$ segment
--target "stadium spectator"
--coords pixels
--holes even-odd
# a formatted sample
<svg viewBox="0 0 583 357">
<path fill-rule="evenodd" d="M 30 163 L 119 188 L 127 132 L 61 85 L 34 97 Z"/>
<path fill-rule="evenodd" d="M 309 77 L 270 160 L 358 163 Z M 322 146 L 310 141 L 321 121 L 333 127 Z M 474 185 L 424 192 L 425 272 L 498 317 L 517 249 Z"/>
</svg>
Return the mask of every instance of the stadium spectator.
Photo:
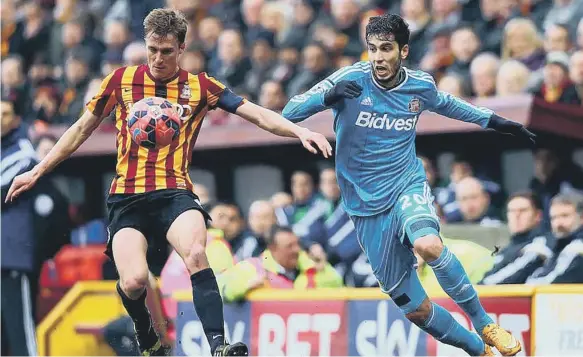
<svg viewBox="0 0 583 357">
<path fill-rule="evenodd" d="M 470 25 L 464 25 L 459 27 L 452 33 L 450 43 L 451 51 L 454 57 L 454 63 L 448 68 L 448 72 L 451 72 L 463 78 L 469 77 L 470 64 L 480 49 L 481 43 L 479 38 Z M 459 96 L 457 93 L 453 95 Z"/>
<path fill-rule="evenodd" d="M 570 38 L 569 29 L 565 25 L 559 24 L 554 24 L 549 26 L 545 32 L 544 48 L 547 53 L 557 51 L 568 53 L 572 47 L 572 43 Z"/>
<path fill-rule="evenodd" d="M 276 63 L 272 68 L 269 74 L 268 78 L 279 82 L 286 88 L 291 80 L 297 72 L 299 60 L 299 52 L 297 48 L 289 46 L 291 47 L 283 47 L 279 49 L 278 55 L 278 59 Z M 289 95 L 286 89 L 286 93 Z"/>
<path fill-rule="evenodd" d="M 529 188 L 539 196 L 543 204 L 543 210 L 544 214 L 543 219 L 546 227 L 550 228 L 550 220 L 549 211 L 552 197 L 560 193 L 568 194 L 583 191 L 583 171 L 577 166 L 570 162 L 565 162 L 553 149 L 541 148 L 534 153 L 534 175 L 529 184 Z"/>
<path fill-rule="evenodd" d="M 26 77 L 24 76 L 22 59 L 20 56 L 12 55 L 2 60 L 1 72 L 2 96 L 12 102 L 17 112 L 24 114 L 26 110 L 26 105 L 28 98 L 28 85 L 26 81 Z"/>
<path fill-rule="evenodd" d="M 218 39 L 223 29 L 223 24 L 219 19 L 215 17 L 210 16 L 201 20 L 198 26 L 198 30 L 199 42 L 206 57 L 208 59 L 216 57 L 216 53 L 217 49 Z"/>
<path fill-rule="evenodd" d="M 526 66 L 529 70 L 534 71 L 544 66 L 545 56 L 542 46 L 542 42 L 539 36 L 536 28 L 534 24 L 531 20 L 524 18 L 516 18 L 509 21 L 504 28 L 504 32 L 502 50 L 502 59 L 505 60 L 513 59 L 519 61 Z"/>
<path fill-rule="evenodd" d="M 423 70 L 433 75 L 437 81 L 439 80 L 447 70 L 448 67 L 453 63 L 454 59 L 450 49 L 450 40 L 451 30 L 448 26 L 435 26 L 430 32 L 430 38 L 429 51 L 425 50 L 422 58 L 419 64 L 419 69 Z"/>
<path fill-rule="evenodd" d="M 110 73 L 124 65 L 123 52 L 119 50 L 115 49 L 109 49 L 103 54 L 101 64 L 102 62 L 101 70 L 100 74 L 105 77 Z"/>
<path fill-rule="evenodd" d="M 526 284 L 554 284 L 583 283 L 583 244 L 583 196 L 576 194 L 565 195 L 560 194 L 552 198 L 550 211 L 552 231 L 556 240 L 552 252 L 551 258 L 547 259 L 544 265 L 535 271 L 532 276 L 527 279 Z"/>
<path fill-rule="evenodd" d="M 460 222 L 464 220 L 460 210 L 459 203 L 456 197 L 456 185 L 462 180 L 469 177 L 478 176 L 469 161 L 460 154 L 452 164 L 449 178 L 450 182 L 447 186 L 434 190 L 437 203 L 442 208 L 446 221 L 451 223 L 456 222 Z M 500 185 L 484 177 L 480 177 L 481 184 L 488 194 L 494 206 L 502 199 L 502 191 Z"/>
<path fill-rule="evenodd" d="M 125 22 L 117 20 L 111 22 L 104 29 L 103 41 L 106 47 L 107 51 L 111 51 L 119 53 L 120 57 L 123 52 L 123 50 L 127 45 L 129 43 L 130 39 L 129 29 Z"/>
<path fill-rule="evenodd" d="M 583 17 L 579 22 L 576 33 L 576 46 L 578 50 L 583 50 Z"/>
<path fill-rule="evenodd" d="M 498 71 L 500 67 L 500 59 L 494 53 L 486 52 L 477 55 L 472 61 L 470 65 L 470 74 L 472 90 L 474 95 L 481 98 L 493 96 L 496 94 L 496 79 Z"/>
<path fill-rule="evenodd" d="M 300 238 L 303 247 L 308 248 L 314 243 L 325 244 L 326 237 L 324 221 L 327 205 L 317 198 L 316 192 L 314 192 L 314 181 L 311 175 L 304 171 L 295 171 L 291 178 L 291 188 L 293 200 L 293 204 L 286 206 L 282 208 L 276 209 L 276 216 L 279 225 L 292 227 L 294 232 Z"/>
<path fill-rule="evenodd" d="M 293 202 L 293 198 L 289 193 L 285 192 L 276 192 L 271 196 L 270 201 L 270 202 L 276 211 L 285 207 L 292 204 Z"/>
<path fill-rule="evenodd" d="M 335 0 L 330 2 L 330 15 L 321 13 L 321 17 L 313 26 L 313 30 L 310 37 L 314 40 L 322 44 L 328 53 L 332 55 L 343 54 L 351 56 L 360 56 L 362 52 L 362 46 L 360 32 L 360 24 L 359 20 L 360 8 L 356 0 Z"/>
<path fill-rule="evenodd" d="M 325 168 L 320 173 L 320 177 L 319 184 L 321 199 L 326 203 L 328 208 L 325 217 L 326 243 L 323 247 L 326 253 L 327 259 L 343 277 L 346 270 L 351 263 L 358 257 L 361 252 L 360 246 L 358 242 L 354 225 L 352 221 L 345 211 L 341 201 L 340 192 L 334 168 Z M 313 245 L 310 250 L 311 255 L 319 255 L 315 251 L 323 246 Z M 316 249 L 315 246 L 321 247 Z"/>
<path fill-rule="evenodd" d="M 463 78 L 455 72 L 451 74 L 447 74 L 440 79 L 438 85 L 438 89 L 445 92 L 458 97 L 467 97 L 467 94 L 463 87 Z"/>
<path fill-rule="evenodd" d="M 245 78 L 245 90 L 252 95 L 255 100 L 258 96 L 262 86 L 268 78 L 270 69 L 274 65 L 275 55 L 273 34 L 268 32 L 258 34 L 254 42 L 251 46 L 251 68 Z"/>
<path fill-rule="evenodd" d="M 583 98 L 583 50 L 576 51 L 571 57 L 569 69 L 570 78 L 573 83 L 578 94 L 579 98 Z"/>
<path fill-rule="evenodd" d="M 431 15 L 429 11 L 429 0 L 403 0 L 401 3 L 401 13 L 409 25 L 409 28 L 411 32 L 409 41 L 410 51 L 406 62 L 417 68 L 422 58 L 423 54 L 428 46 L 430 41 L 429 30 L 428 30 L 431 24 Z"/>
<path fill-rule="evenodd" d="M 510 15 L 503 11 L 499 1 L 480 0 L 481 19 L 476 25 L 476 32 L 479 33 L 482 41 L 482 48 L 484 51 L 491 52 L 499 56 L 501 55 L 501 43 L 505 26 L 510 16 Z"/>
<path fill-rule="evenodd" d="M 258 254 L 259 244 L 256 237 L 248 233 L 245 229 L 245 222 L 241 211 L 239 207 L 233 203 L 219 202 L 213 206 L 209 213 L 212 219 L 211 223 L 212 227 L 221 230 L 224 234 L 224 238 L 229 244 L 234 256 L 237 260 L 243 260 Z"/>
<path fill-rule="evenodd" d="M 276 223 L 275 211 L 270 202 L 262 200 L 256 200 L 249 206 L 248 221 L 249 232 L 255 239 L 257 244 L 253 252 L 252 256 L 258 256 L 266 247 L 266 239 L 271 229 Z"/>
<path fill-rule="evenodd" d="M 538 89 L 534 91 L 535 96 L 543 98 L 546 102 L 580 105 L 582 102 L 575 87 L 569 78 L 569 58 L 567 54 L 563 52 L 551 52 L 547 54 L 546 63 L 543 72 L 543 82 Z"/>
<path fill-rule="evenodd" d="M 531 192 L 519 192 L 512 195 L 509 199 L 506 207 L 508 226 L 511 236 L 510 242 L 495 255 L 494 266 L 485 276 L 481 283 L 485 285 L 510 284 L 523 284 L 530 275 L 546 261 L 552 254 L 550 247 L 553 243 L 551 234 L 544 227 L 541 223 L 543 218 L 542 203 L 538 197 Z"/>
<path fill-rule="evenodd" d="M 208 188 L 204 185 L 200 183 L 194 183 L 194 192 L 198 197 L 200 201 L 201 206 L 206 210 L 209 211 L 211 206 L 213 205 L 215 200 L 214 199 L 211 195 Z"/>
<path fill-rule="evenodd" d="M 70 125 L 79 118 L 85 107 L 84 97 L 90 78 L 89 79 L 90 68 L 89 66 L 91 54 L 86 49 L 78 48 L 70 53 L 65 63 L 65 79 L 61 91 L 63 93 L 60 105 L 59 103 L 58 115 L 54 120 L 55 123 L 65 124 Z"/>
<path fill-rule="evenodd" d="M 553 24 L 561 23 L 568 27 L 570 33 L 575 33 L 578 23 L 583 17 L 583 4 L 581 1 L 573 0 L 553 0 L 553 5 L 546 15 L 543 25 L 546 31 Z"/>
<path fill-rule="evenodd" d="M 316 43 L 312 43 L 304 48 L 302 52 L 302 68 L 290 82 L 287 88 L 287 94 L 291 96 L 305 92 L 327 76 L 330 72 L 329 67 L 330 63 L 328 55 L 325 48 Z"/>
<path fill-rule="evenodd" d="M 286 96 L 283 88 L 281 84 L 276 81 L 270 80 L 265 82 L 261 85 L 261 89 L 259 95 L 259 105 L 271 110 L 278 112 L 282 111 L 286 103 Z"/>
<path fill-rule="evenodd" d="M 313 2 L 309 0 L 299 0 L 294 2 L 293 7 L 293 16 L 291 22 L 291 26 L 288 32 L 284 36 L 281 42 L 282 47 L 287 47 L 302 48 L 306 43 L 306 41 L 309 37 L 309 30 L 315 17 L 316 11 L 314 8 Z"/>
<path fill-rule="evenodd" d="M 144 43 L 139 41 L 135 41 L 128 44 L 123 51 L 123 55 L 124 65 L 128 66 L 132 66 L 141 64 L 146 63 L 147 51 L 146 47 Z"/>
<path fill-rule="evenodd" d="M 235 90 L 239 87 L 243 85 L 246 73 L 251 67 L 251 63 L 245 52 L 243 40 L 240 32 L 233 29 L 226 29 L 219 35 L 217 53 L 218 57 L 217 68 L 215 68 L 216 77 L 226 85 Z"/>
<path fill-rule="evenodd" d="M 498 226 L 502 224 L 490 202 L 490 195 L 486 190 L 481 181 L 473 177 L 466 177 L 458 182 L 455 187 L 456 200 L 458 203 L 460 212 L 462 216 L 462 221 L 466 223 L 476 223 L 485 226 Z M 449 218 L 447 222 L 452 222 Z"/>
<path fill-rule="evenodd" d="M 518 61 L 512 60 L 504 62 L 500 67 L 496 79 L 496 96 L 508 96 L 520 94 L 526 92 L 528 87 L 531 72 L 526 65 Z"/>
<path fill-rule="evenodd" d="M 194 74 L 205 71 L 206 65 L 206 61 L 203 53 L 195 49 L 190 49 L 182 54 L 182 55 L 179 59 L 180 67 L 189 72 Z"/>
<path fill-rule="evenodd" d="M 342 286 L 342 279 L 330 264 L 326 263 L 317 268 L 315 264 L 301 248 L 299 238 L 290 229 L 278 226 L 274 226 L 268 236 L 267 243 L 267 249 L 258 257 L 245 260 L 226 270 L 218 279 L 220 290 L 224 300 L 230 302 L 242 300 L 248 292 L 259 287 L 268 287 L 278 289 L 284 289 L 329 288 Z"/>
</svg>

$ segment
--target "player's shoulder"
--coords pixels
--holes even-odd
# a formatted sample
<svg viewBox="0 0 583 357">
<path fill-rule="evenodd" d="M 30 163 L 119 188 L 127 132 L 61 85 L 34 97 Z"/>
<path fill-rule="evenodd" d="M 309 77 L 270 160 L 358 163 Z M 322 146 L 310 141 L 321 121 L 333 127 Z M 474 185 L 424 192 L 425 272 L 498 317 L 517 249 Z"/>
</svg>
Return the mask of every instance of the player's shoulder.
<svg viewBox="0 0 583 357">
<path fill-rule="evenodd" d="M 407 77 L 407 81 L 411 83 L 408 84 L 415 84 L 422 87 L 426 87 L 428 89 L 435 90 L 436 86 L 435 80 L 432 75 L 426 72 L 420 70 L 416 70 L 410 69 L 406 67 L 403 67 L 406 73 Z"/>
<path fill-rule="evenodd" d="M 357 80 L 362 78 L 366 78 L 370 75 L 371 69 L 370 62 L 366 61 L 360 61 L 348 66 L 339 69 L 327 78 L 334 83 L 344 80 Z"/>
</svg>

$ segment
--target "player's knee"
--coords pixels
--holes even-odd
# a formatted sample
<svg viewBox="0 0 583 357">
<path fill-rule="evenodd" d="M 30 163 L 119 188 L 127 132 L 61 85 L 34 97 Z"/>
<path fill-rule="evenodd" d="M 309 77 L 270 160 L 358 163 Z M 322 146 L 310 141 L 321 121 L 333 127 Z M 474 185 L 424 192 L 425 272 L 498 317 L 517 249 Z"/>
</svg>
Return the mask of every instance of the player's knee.
<svg viewBox="0 0 583 357">
<path fill-rule="evenodd" d="M 122 289 L 128 296 L 132 296 L 139 295 L 146 287 L 148 283 L 148 273 L 147 268 L 145 271 L 141 272 L 138 271 L 127 274 L 121 278 L 121 285 Z"/>
<path fill-rule="evenodd" d="M 406 314 L 407 319 L 419 326 L 422 326 L 429 319 L 431 312 L 431 302 L 427 297 L 416 310 L 412 312 Z"/>
<path fill-rule="evenodd" d="M 415 240 L 413 244 L 415 250 L 426 262 L 430 262 L 438 259 L 441 254 L 443 250 L 443 244 L 441 240 L 438 236 L 434 235 L 426 235 Z"/>
<path fill-rule="evenodd" d="M 188 270 L 192 274 L 201 270 L 209 267 L 208 261 L 206 255 L 205 246 L 199 242 L 195 242 L 192 246 L 187 257 L 186 256 L 185 262 Z"/>
</svg>

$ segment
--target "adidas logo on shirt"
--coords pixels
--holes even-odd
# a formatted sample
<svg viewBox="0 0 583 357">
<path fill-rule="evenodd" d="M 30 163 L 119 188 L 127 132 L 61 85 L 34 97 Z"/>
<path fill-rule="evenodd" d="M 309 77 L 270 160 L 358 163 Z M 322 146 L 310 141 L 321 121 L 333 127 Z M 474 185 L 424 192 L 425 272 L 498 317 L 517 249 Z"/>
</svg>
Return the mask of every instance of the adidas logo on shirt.
<svg viewBox="0 0 583 357">
<path fill-rule="evenodd" d="M 370 97 L 366 97 L 359 103 L 362 105 L 371 106 L 373 105 L 372 101 Z"/>
</svg>

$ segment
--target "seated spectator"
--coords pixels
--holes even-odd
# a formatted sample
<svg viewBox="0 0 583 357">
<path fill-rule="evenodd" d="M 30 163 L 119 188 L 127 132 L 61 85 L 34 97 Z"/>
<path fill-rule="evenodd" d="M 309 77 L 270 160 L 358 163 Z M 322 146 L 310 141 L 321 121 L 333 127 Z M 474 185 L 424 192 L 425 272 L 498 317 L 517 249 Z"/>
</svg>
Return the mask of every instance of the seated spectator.
<svg viewBox="0 0 583 357">
<path fill-rule="evenodd" d="M 468 97 L 463 87 L 463 78 L 457 74 L 451 73 L 452 74 L 447 74 L 440 79 L 438 85 L 438 90 L 446 92 L 457 97 Z"/>
<path fill-rule="evenodd" d="M 245 52 L 242 35 L 239 31 L 232 29 L 226 29 L 219 35 L 217 51 L 218 59 L 218 66 L 214 69 L 217 77 L 220 81 L 234 90 L 238 87 L 244 84 L 245 75 L 251 67 L 251 63 Z"/>
<path fill-rule="evenodd" d="M 330 67 L 329 55 L 324 47 L 317 43 L 312 43 L 304 48 L 302 52 L 302 70 L 300 70 L 294 78 L 292 78 L 287 88 L 287 93 L 290 97 L 304 92 L 308 90 L 330 74 Z"/>
<path fill-rule="evenodd" d="M 451 167 L 451 171 L 449 179 L 450 183 L 445 187 L 434 187 L 434 193 L 437 202 L 442 208 L 447 222 L 459 222 L 463 220 L 459 207 L 459 203 L 456 199 L 455 187 L 463 179 L 468 177 L 479 176 L 482 185 L 489 195 L 495 208 L 502 200 L 502 191 L 500 185 L 475 173 L 473 168 L 469 161 L 460 155 L 454 161 Z"/>
<path fill-rule="evenodd" d="M 276 217 L 274 208 L 269 201 L 257 200 L 252 203 L 249 208 L 248 221 L 249 233 L 254 237 L 257 244 L 253 251 L 252 256 L 255 257 L 265 250 L 266 238 L 270 230 L 276 223 Z"/>
<path fill-rule="evenodd" d="M 297 171 L 292 175 L 291 182 L 291 187 L 293 200 L 293 204 L 277 209 L 276 214 L 278 224 L 291 227 L 296 235 L 301 238 L 302 247 L 309 248 L 314 242 L 324 246 L 326 239 L 326 234 L 324 221 L 327 208 L 325 203 L 317 199 L 317 195 L 314 191 L 314 182 L 312 176 L 308 173 L 304 171 Z"/>
<path fill-rule="evenodd" d="M 562 52 L 568 53 L 572 47 L 572 43 L 569 34 L 569 29 L 565 25 L 559 24 L 553 24 L 546 29 L 545 33 L 544 46 L 545 52 L 549 53 L 557 51 Z"/>
<path fill-rule="evenodd" d="M 289 193 L 285 192 L 277 192 L 270 197 L 270 202 L 276 211 L 277 214 L 279 208 L 280 209 L 281 209 L 293 203 L 293 198 Z"/>
<path fill-rule="evenodd" d="M 487 272 L 484 278 L 480 283 L 486 285 L 509 284 L 523 284 L 530 275 L 546 261 L 552 254 L 549 247 L 552 242 L 552 237 L 542 225 L 542 203 L 536 195 L 530 192 L 519 192 L 510 197 L 507 204 L 507 216 L 508 226 L 511 236 L 510 243 L 496 254 L 494 260 L 495 264 L 493 268 Z"/>
<path fill-rule="evenodd" d="M 335 170 L 332 168 L 326 168 L 320 172 L 320 192 L 322 199 L 328 206 L 325 221 L 326 234 L 327 240 L 324 249 L 327 254 L 327 259 L 343 277 L 348 267 L 358 256 L 362 252 L 358 242 L 354 225 L 341 203 L 340 190 L 337 182 Z M 319 249 L 312 246 L 309 252 L 314 255 L 313 249 Z"/>
<path fill-rule="evenodd" d="M 546 260 L 545 264 L 534 272 L 532 276 L 527 279 L 526 284 L 560 284 L 583 283 L 583 196 L 576 194 L 567 195 L 559 194 L 553 198 L 550 210 L 552 231 L 556 240 L 552 252 L 552 257 Z"/>
<path fill-rule="evenodd" d="M 496 80 L 496 96 L 510 96 L 525 93 L 527 90 L 531 73 L 527 66 L 518 61 L 510 60 L 502 64 L 499 69 Z"/>
<path fill-rule="evenodd" d="M 144 41 L 136 41 L 128 44 L 125 48 L 123 52 L 123 58 L 125 66 L 133 66 L 143 64 L 147 62 L 147 50 Z"/>
<path fill-rule="evenodd" d="M 455 188 L 456 200 L 459 205 L 460 212 L 462 216 L 462 222 L 467 223 L 475 223 L 484 226 L 499 226 L 501 222 L 490 203 L 490 194 L 486 191 L 481 181 L 473 177 L 466 177 L 457 184 Z"/>
<path fill-rule="evenodd" d="M 553 0 L 553 5 L 548 12 L 544 20 L 543 27 L 545 30 L 553 24 L 562 23 L 568 28 L 570 33 L 574 33 L 579 21 L 583 18 L 583 5 L 580 1 L 574 0 Z"/>
<path fill-rule="evenodd" d="M 542 46 L 542 42 L 539 36 L 535 25 L 530 19 L 522 18 L 515 18 L 507 23 L 504 30 L 502 53 L 502 58 L 505 60 L 513 59 L 518 61 L 525 65 L 531 71 L 535 71 L 544 65 L 545 58 L 545 54 Z"/>
<path fill-rule="evenodd" d="M 535 90 L 534 95 L 541 98 L 550 103 L 559 103 L 580 105 L 582 102 L 573 83 L 569 79 L 569 58 L 567 54 L 563 52 L 551 52 L 547 54 L 546 64 L 543 70 L 543 83 Z"/>
<path fill-rule="evenodd" d="M 261 85 L 261 89 L 259 95 L 259 104 L 263 107 L 277 112 L 281 112 L 285 106 L 287 102 L 287 98 L 284 91 L 283 86 L 278 82 L 271 80 L 265 82 Z"/>
<path fill-rule="evenodd" d="M 583 98 L 583 50 L 580 50 L 572 54 L 570 61 L 570 78 L 573 83 L 578 94 L 579 98 Z M 583 24 L 583 19 L 581 23 Z"/>
<path fill-rule="evenodd" d="M 448 69 L 448 73 L 454 73 L 458 75 L 463 79 L 469 77 L 469 71 L 471 62 L 478 52 L 481 45 L 480 39 L 474 31 L 472 27 L 468 25 L 458 27 L 452 34 L 450 42 L 451 51 L 454 57 L 454 62 Z"/>
<path fill-rule="evenodd" d="M 407 60 L 413 67 L 417 67 L 422 58 L 424 52 L 429 44 L 430 39 L 428 30 L 431 24 L 431 20 L 430 5 L 428 1 L 424 0 L 405 0 L 401 2 L 401 13 L 407 23 L 411 32 L 409 43 L 410 51 Z M 364 30 L 361 30 L 361 34 L 364 35 Z M 368 18 L 366 22 L 368 24 Z"/>
<path fill-rule="evenodd" d="M 268 77 L 268 72 L 274 64 L 275 56 L 276 53 L 274 47 L 275 46 L 273 34 L 269 32 L 263 32 L 258 34 L 254 42 L 251 46 L 251 69 L 246 73 L 244 86 L 247 92 L 251 94 L 254 99 L 258 98 L 261 87 Z"/>
<path fill-rule="evenodd" d="M 472 284 L 478 283 L 484 276 L 488 270 L 492 268 L 494 261 L 490 250 L 478 244 L 468 240 L 454 239 L 450 239 L 442 237 L 443 242 L 448 248 L 459 260 Z M 431 292 L 439 291 L 443 291 L 432 269 L 422 258 L 419 254 L 415 253 L 418 265 L 417 272 L 424 289 Z"/>
<path fill-rule="evenodd" d="M 206 63 L 204 55 L 201 51 L 196 50 L 192 49 L 183 53 L 179 59 L 179 63 L 182 69 L 186 70 L 190 73 L 195 74 L 205 71 L 206 67 Z"/>
<path fill-rule="evenodd" d="M 234 256 L 239 260 L 243 260 L 257 255 L 261 252 L 257 238 L 245 230 L 245 224 L 242 213 L 238 206 L 233 203 L 223 202 L 219 202 L 211 209 L 209 213 L 212 218 L 211 226 L 224 232 L 224 237 L 229 244 Z"/>
<path fill-rule="evenodd" d="M 542 202 L 543 208 L 543 220 L 545 227 L 550 228 L 549 208 L 552 197 L 560 193 L 568 194 L 575 193 L 583 193 L 583 170 L 571 162 L 562 162 L 558 154 L 553 150 L 544 148 L 540 148 L 534 154 L 534 177 L 530 180 L 529 188 L 539 196 Z"/>
<path fill-rule="evenodd" d="M 233 267 L 225 271 L 218 279 L 219 287 L 224 300 L 230 302 L 242 300 L 249 291 L 261 287 L 267 287 L 281 289 L 332 288 L 342 286 L 342 279 L 329 263 L 325 262 L 318 267 L 301 248 L 299 237 L 294 234 L 292 230 L 284 227 L 274 226 L 267 239 L 267 248 L 260 257 L 248 259 L 238 263 Z"/>
<path fill-rule="evenodd" d="M 493 96 L 496 94 L 496 79 L 498 71 L 500 67 L 500 59 L 493 53 L 488 52 L 486 53 L 481 53 L 474 58 L 470 66 L 470 73 L 472 89 L 475 96 L 483 98 Z"/>
</svg>

